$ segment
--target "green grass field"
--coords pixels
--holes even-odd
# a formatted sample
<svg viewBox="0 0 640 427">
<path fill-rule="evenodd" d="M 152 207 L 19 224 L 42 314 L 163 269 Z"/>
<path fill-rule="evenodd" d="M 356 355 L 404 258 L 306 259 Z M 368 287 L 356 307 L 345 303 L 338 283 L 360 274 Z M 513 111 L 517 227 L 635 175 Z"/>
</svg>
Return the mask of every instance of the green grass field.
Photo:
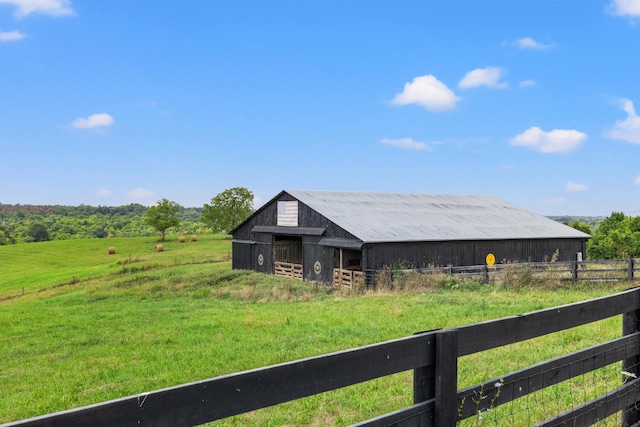
<svg viewBox="0 0 640 427">
<path fill-rule="evenodd" d="M 52 286 L 90 278 L 100 277 L 126 270 L 166 266 L 175 264 L 230 261 L 231 246 L 230 236 L 216 235 L 200 235 L 197 242 L 190 242 L 188 235 L 185 243 L 180 243 L 177 236 L 167 236 L 166 242 L 161 242 L 155 237 L 64 240 L 14 245 L 0 246 L 0 267 L 2 274 L 0 281 L 0 294 L 10 291 L 28 292 L 48 288 Z M 155 244 L 163 244 L 164 252 L 155 252 Z M 108 254 L 108 247 L 115 247 L 115 254 Z"/>
<path fill-rule="evenodd" d="M 608 294 L 623 288 L 624 284 L 569 290 L 541 291 L 533 289 L 510 292 L 475 283 L 457 290 L 433 289 L 427 292 L 401 294 L 377 293 L 353 296 L 317 285 L 230 269 L 231 241 L 221 236 L 199 236 L 199 242 L 165 242 L 165 252 L 154 253 L 155 238 L 66 241 L 0 247 L 3 274 L 0 278 L 0 386 L 4 392 L 0 401 L 0 423 L 11 421 L 221 375 L 411 335 L 418 331 L 456 326 L 540 309 Z M 413 404 L 411 373 L 403 373 L 213 423 L 217 425 L 346 425 Z M 619 317 L 552 336 L 460 359 L 460 388 L 621 334 Z M 107 255 L 107 246 L 116 246 L 117 255 Z"/>
</svg>

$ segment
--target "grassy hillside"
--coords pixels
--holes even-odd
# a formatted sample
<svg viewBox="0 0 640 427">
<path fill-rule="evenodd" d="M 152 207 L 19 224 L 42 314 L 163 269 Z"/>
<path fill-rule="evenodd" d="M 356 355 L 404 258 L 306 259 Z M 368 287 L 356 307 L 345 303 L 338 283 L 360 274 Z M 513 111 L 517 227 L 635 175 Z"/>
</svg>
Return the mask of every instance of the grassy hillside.
<svg viewBox="0 0 640 427">
<path fill-rule="evenodd" d="M 90 240 L 10 246 L 17 254 L 2 248 L 3 267 L 13 275 L 0 280 L 0 347 L 0 387 L 5 391 L 0 402 L 0 423 L 34 416 L 225 374 L 410 335 L 417 331 L 448 327 L 535 310 L 611 293 L 624 285 L 576 290 L 507 292 L 487 285 L 468 284 L 457 290 L 432 289 L 427 292 L 407 294 L 372 293 L 356 297 L 321 286 L 244 271 L 232 271 L 227 260 L 231 242 L 218 236 L 191 243 L 166 242 L 164 253 L 153 253 L 154 239 Z M 412 404 L 411 373 L 404 373 L 221 421 L 213 425 L 345 425 Z M 618 335 L 620 331 L 619 317 L 553 336 L 460 360 L 460 387 L 560 354 Z M 105 243 L 116 245 L 117 254 L 108 256 Z M 81 281 L 72 284 L 67 281 L 75 274 Z"/>
<path fill-rule="evenodd" d="M 132 270 L 154 268 L 176 264 L 229 261 L 231 250 L 230 236 L 222 235 L 200 235 L 197 242 L 191 242 L 188 235 L 184 243 L 178 242 L 179 236 L 167 236 L 166 242 L 159 242 L 157 237 L 140 237 L 128 238 L 67 240 L 0 246 L 0 263 L 2 274 L 0 278 L 0 298 L 21 293 L 23 288 L 27 293 L 44 289 L 53 286 Z M 164 252 L 155 252 L 155 244 L 163 243 Z M 108 247 L 115 247 L 116 254 L 108 254 Z M 8 294 L 7 291 L 20 291 Z"/>
</svg>

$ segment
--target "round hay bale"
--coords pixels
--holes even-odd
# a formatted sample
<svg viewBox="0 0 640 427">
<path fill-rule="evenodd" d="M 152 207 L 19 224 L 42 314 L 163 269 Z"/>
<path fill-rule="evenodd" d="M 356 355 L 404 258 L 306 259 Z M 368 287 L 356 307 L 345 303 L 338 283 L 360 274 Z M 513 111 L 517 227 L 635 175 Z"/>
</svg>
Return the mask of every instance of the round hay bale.
<svg viewBox="0 0 640 427">
<path fill-rule="evenodd" d="M 184 243 L 186 240 L 184 236 L 179 236 L 178 240 L 180 243 Z"/>
<path fill-rule="evenodd" d="M 156 245 L 155 246 L 155 252 L 163 252 L 164 250 L 164 248 L 162 244 L 158 244 Z"/>
<path fill-rule="evenodd" d="M 183 231 L 183 235 L 188 235 L 189 233 L 189 231 L 185 231 L 187 230 Z"/>
<path fill-rule="evenodd" d="M 197 241 L 198 239 L 196 235 L 191 235 L 190 237 L 190 241 L 193 242 Z"/>
<path fill-rule="evenodd" d="M 108 247 L 108 254 L 115 254 L 116 252 L 115 247 Z"/>
</svg>

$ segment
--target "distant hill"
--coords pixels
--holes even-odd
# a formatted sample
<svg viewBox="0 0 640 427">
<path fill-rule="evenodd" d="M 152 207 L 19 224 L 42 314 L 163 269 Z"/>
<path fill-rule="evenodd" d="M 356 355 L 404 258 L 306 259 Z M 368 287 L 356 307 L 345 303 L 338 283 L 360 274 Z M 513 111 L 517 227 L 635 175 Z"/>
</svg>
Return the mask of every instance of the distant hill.
<svg viewBox="0 0 640 427">
<path fill-rule="evenodd" d="M 149 236 L 155 234 L 155 230 L 144 222 L 144 215 L 149 208 L 139 204 L 132 204 L 121 206 L 92 206 L 86 205 L 74 206 L 52 205 L 20 205 L 0 204 L 0 245 L 34 241 L 33 233 L 29 231 L 37 224 L 40 230 L 46 230 L 46 240 L 62 240 L 84 238 L 104 238 L 110 236 Z M 191 233 L 201 232 L 205 230 L 205 226 L 200 222 L 201 208 L 186 208 L 182 207 L 178 215 L 181 225 L 175 231 L 187 230 Z"/>
<path fill-rule="evenodd" d="M 572 222 L 577 221 L 582 222 L 588 225 L 592 228 L 601 222 L 605 217 L 601 216 L 570 216 L 567 215 L 563 216 L 549 216 L 547 217 L 556 221 L 567 225 Z"/>
</svg>

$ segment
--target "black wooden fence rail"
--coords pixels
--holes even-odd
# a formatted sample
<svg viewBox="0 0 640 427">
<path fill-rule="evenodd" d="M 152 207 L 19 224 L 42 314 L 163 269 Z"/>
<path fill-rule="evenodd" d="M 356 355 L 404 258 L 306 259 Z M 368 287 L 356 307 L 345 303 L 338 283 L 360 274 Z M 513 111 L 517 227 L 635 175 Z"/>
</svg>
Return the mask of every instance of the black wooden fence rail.
<svg viewBox="0 0 640 427">
<path fill-rule="evenodd" d="M 369 287 L 375 287 L 376 281 L 384 277 L 389 283 L 402 285 L 409 278 L 413 275 L 432 276 L 443 275 L 467 279 L 477 280 L 485 283 L 502 281 L 507 273 L 527 270 L 534 276 L 544 275 L 558 280 L 575 282 L 582 281 L 590 281 L 594 282 L 605 281 L 636 280 L 640 278 L 640 259 L 632 258 L 617 260 L 562 261 L 550 262 L 505 263 L 490 265 L 429 267 L 412 269 L 398 269 L 364 270 L 365 283 Z"/>
<path fill-rule="evenodd" d="M 476 415 L 477 411 L 499 406 L 539 390 L 622 360 L 624 370 L 632 376 L 638 373 L 640 358 L 640 288 L 635 288 L 610 296 L 451 329 L 426 332 L 395 340 L 191 383 L 7 424 L 5 426 L 51 427 L 57 426 L 193 426 L 405 371 L 414 371 L 414 405 L 356 424 L 360 426 L 455 426 L 456 422 Z M 461 390 L 457 389 L 458 361 L 459 357 L 553 333 L 611 317 L 623 315 L 623 328 L 620 338 L 534 365 Z M 640 379 L 632 379 L 619 387 L 540 424 L 547 426 L 587 426 L 615 413 L 623 412 L 622 426 L 632 426 L 640 420 L 636 405 L 640 400 Z M 486 397 L 477 404 L 469 398 L 479 393 Z M 590 363 L 575 363 L 580 360 Z"/>
</svg>

